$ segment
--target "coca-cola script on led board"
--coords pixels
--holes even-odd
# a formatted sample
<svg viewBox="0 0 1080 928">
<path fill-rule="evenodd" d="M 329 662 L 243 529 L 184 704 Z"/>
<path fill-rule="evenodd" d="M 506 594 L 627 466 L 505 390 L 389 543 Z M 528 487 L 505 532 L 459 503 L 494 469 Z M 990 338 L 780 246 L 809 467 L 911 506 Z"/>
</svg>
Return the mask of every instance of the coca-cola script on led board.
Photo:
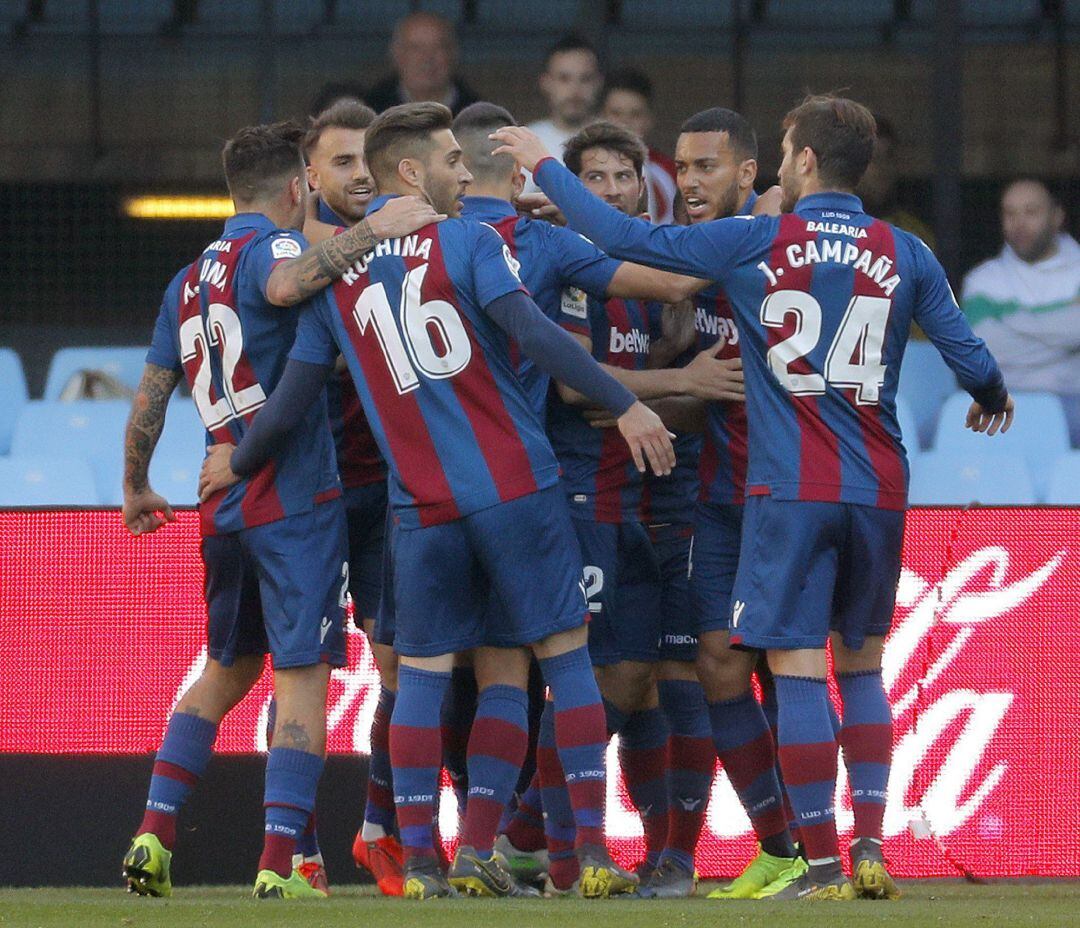
<svg viewBox="0 0 1080 928">
<path fill-rule="evenodd" d="M 885 677 L 895 717 L 895 753 L 885 825 L 887 853 L 902 876 L 953 875 L 954 862 L 985 876 L 1080 876 L 1080 512 L 1061 509 L 986 509 L 982 510 L 917 510 L 910 512 L 894 627 L 886 648 Z M 47 753 L 141 753 L 155 750 L 169 711 L 204 662 L 201 581 L 196 515 L 188 512 L 152 536 L 134 540 L 124 530 L 116 511 L 0 512 L 0 617 L 0 751 Z M 329 704 L 330 751 L 365 753 L 379 686 L 363 636 L 350 631 L 350 666 L 333 674 Z M 748 823 L 723 772 L 717 772 L 698 856 L 702 875 L 738 872 L 754 849 Z M 224 753 L 262 750 L 270 680 L 264 679 L 222 725 L 216 748 Z M 624 862 L 640 855 L 641 826 L 615 776 L 610 779 L 607 826 L 612 845 Z M 843 831 L 852 825 L 845 781 L 838 790 L 838 823 Z M 443 802 L 443 835 L 455 832 L 452 793 Z"/>
</svg>

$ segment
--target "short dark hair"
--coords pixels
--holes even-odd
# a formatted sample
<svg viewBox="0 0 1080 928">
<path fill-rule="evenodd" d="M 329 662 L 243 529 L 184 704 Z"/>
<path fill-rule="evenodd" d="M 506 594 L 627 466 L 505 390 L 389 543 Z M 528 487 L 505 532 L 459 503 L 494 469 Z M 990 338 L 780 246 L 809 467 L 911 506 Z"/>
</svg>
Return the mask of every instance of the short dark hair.
<svg viewBox="0 0 1080 928">
<path fill-rule="evenodd" d="M 496 179 L 505 177 L 511 173 L 515 163 L 512 156 L 505 154 L 495 156 L 490 153 L 496 144 L 487 137 L 497 129 L 516 124 L 516 120 L 508 110 L 491 102 L 480 101 L 463 108 L 452 123 L 452 130 L 462 148 L 465 163 L 471 173 L 480 179 Z"/>
<path fill-rule="evenodd" d="M 570 32 L 565 34 L 548 49 L 544 59 L 544 70 L 548 68 L 553 57 L 558 54 L 567 52 L 580 51 L 591 53 L 599 64 L 599 54 L 595 45 L 579 33 L 575 32 Z"/>
<path fill-rule="evenodd" d="M 582 154 L 590 148 L 602 148 L 611 150 L 631 160 L 637 174 L 641 177 L 647 154 L 646 146 L 638 136 L 629 130 L 606 121 L 598 121 L 587 126 L 570 138 L 565 145 L 563 160 L 565 165 L 576 175 L 580 174 L 582 167 Z"/>
<path fill-rule="evenodd" d="M 439 102 L 418 102 L 397 105 L 389 108 L 377 117 L 367 130 L 365 137 L 365 158 L 376 184 L 381 186 L 385 180 L 394 175 L 401 158 L 425 154 L 430 146 L 430 137 L 434 131 L 451 128 L 453 120 L 451 111 Z"/>
<path fill-rule="evenodd" d="M 278 123 L 245 127 L 228 140 L 223 148 L 222 159 L 226 180 L 231 196 L 238 201 L 248 203 L 255 202 L 276 196 L 287 182 L 304 171 L 304 162 L 301 150 L 301 142 L 305 133 L 303 126 L 293 120 Z"/>
<path fill-rule="evenodd" d="M 862 177 L 872 157 L 876 136 L 875 120 L 869 109 L 853 100 L 829 94 L 808 96 L 798 105 L 788 112 L 783 121 L 783 128 L 791 131 L 791 141 L 796 152 L 808 147 L 816 154 L 819 174 L 826 183 L 846 189 L 854 189 Z"/>
<path fill-rule="evenodd" d="M 1007 192 L 1017 185 L 1023 183 L 1032 184 L 1041 188 L 1045 191 L 1051 203 L 1055 206 L 1062 206 L 1061 200 L 1054 188 L 1053 184 L 1044 177 L 1030 173 L 1022 173 L 1013 176 L 1002 186 L 999 198 L 999 202 L 1004 199 Z"/>
<path fill-rule="evenodd" d="M 365 130 L 370 127 L 376 117 L 375 111 L 365 104 L 349 98 L 341 98 L 317 115 L 312 121 L 303 141 L 303 151 L 305 158 L 310 159 L 310 155 L 318 143 L 324 131 L 329 128 L 339 128 L 353 130 Z"/>
<path fill-rule="evenodd" d="M 647 103 L 651 104 L 653 99 L 653 85 L 647 74 L 639 69 L 627 67 L 616 70 L 607 75 L 604 88 L 601 97 L 601 101 L 606 101 L 610 93 L 619 90 L 629 91 L 635 93 L 644 98 Z"/>
<path fill-rule="evenodd" d="M 758 146 L 756 134 L 750 122 L 740 114 L 732 110 L 720 107 L 714 107 L 699 112 L 687 119 L 680 128 L 680 133 L 700 133 L 727 132 L 730 147 L 745 159 L 758 159 Z"/>
<path fill-rule="evenodd" d="M 365 102 L 366 91 L 362 85 L 353 81 L 337 81 L 325 84 L 312 101 L 309 112 L 313 117 L 318 115 L 335 103 L 341 100 L 350 100 L 362 103 Z"/>
</svg>

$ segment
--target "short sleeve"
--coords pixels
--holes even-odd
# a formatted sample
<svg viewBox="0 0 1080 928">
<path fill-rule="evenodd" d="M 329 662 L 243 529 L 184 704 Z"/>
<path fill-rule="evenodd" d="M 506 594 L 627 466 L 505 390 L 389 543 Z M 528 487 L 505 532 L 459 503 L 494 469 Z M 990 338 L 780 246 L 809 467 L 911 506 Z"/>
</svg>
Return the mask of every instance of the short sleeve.
<svg viewBox="0 0 1080 928">
<path fill-rule="evenodd" d="M 607 255 L 582 235 L 564 227 L 548 226 L 547 239 L 548 250 L 562 277 L 576 287 L 598 296 L 604 296 L 621 262 Z"/>
<path fill-rule="evenodd" d="M 306 238 L 297 230 L 281 229 L 257 239 L 247 251 L 248 272 L 265 299 L 267 282 L 270 275 L 277 266 L 284 261 L 298 258 L 308 246 Z"/>
<path fill-rule="evenodd" d="M 300 313 L 294 343 L 289 355 L 291 359 L 312 364 L 331 365 L 335 363 L 339 350 L 329 324 L 329 310 L 327 293 L 323 291 L 307 301 Z"/>
<path fill-rule="evenodd" d="M 172 281 L 166 291 L 156 320 L 150 347 L 146 357 L 146 363 L 177 372 L 183 371 L 179 349 L 178 302 L 181 288 L 188 269 L 184 268 Z"/>
<path fill-rule="evenodd" d="M 528 292 L 522 283 L 518 274 L 519 265 L 505 242 L 493 228 L 483 223 L 475 223 L 473 246 L 470 250 L 475 295 L 478 304 L 482 309 L 502 296 L 515 291 Z"/>
</svg>

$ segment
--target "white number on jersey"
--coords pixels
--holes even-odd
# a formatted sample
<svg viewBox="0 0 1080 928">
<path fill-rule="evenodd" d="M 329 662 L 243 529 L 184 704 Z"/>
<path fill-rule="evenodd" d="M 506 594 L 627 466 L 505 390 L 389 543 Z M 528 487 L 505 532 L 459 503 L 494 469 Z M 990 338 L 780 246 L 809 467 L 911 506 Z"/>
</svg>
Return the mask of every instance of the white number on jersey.
<svg viewBox="0 0 1080 928">
<path fill-rule="evenodd" d="M 451 378 L 465 369 L 472 357 L 472 344 L 458 312 L 452 304 L 443 300 L 421 301 L 421 288 L 428 269 L 428 264 L 421 264 L 407 273 L 403 281 L 399 308 L 400 332 L 396 325 L 383 283 L 378 283 L 365 288 L 357 300 L 353 314 L 361 333 L 365 334 L 369 325 L 373 327 L 399 394 L 404 394 L 417 388 L 420 384 L 417 368 L 431 379 Z M 436 332 L 444 352 L 440 355 L 432 336 Z"/>
<path fill-rule="evenodd" d="M 797 395 L 824 395 L 826 382 L 838 388 L 847 387 L 856 389 L 856 402 L 860 405 L 877 405 L 887 369 L 882 363 L 882 347 L 891 306 L 890 299 L 865 295 L 852 296 L 826 358 L 824 373 L 791 373 L 790 365 L 813 351 L 821 337 L 822 311 L 819 302 L 808 292 L 782 289 L 771 294 L 761 303 L 760 316 L 762 324 L 771 328 L 782 328 L 790 313 L 796 316 L 795 330 L 791 336 L 770 348 L 767 355 L 767 363 L 779 382 L 790 392 Z"/>
<path fill-rule="evenodd" d="M 201 315 L 188 318 L 180 327 L 181 360 L 187 363 L 196 357 L 201 345 L 201 360 L 192 385 L 192 395 L 201 418 L 207 430 L 212 430 L 263 405 L 266 399 L 263 389 L 257 382 L 240 389 L 235 385 L 235 372 L 243 352 L 243 336 L 239 316 L 230 306 L 214 302 L 209 307 L 204 321 Z M 210 347 L 219 348 L 224 380 L 224 394 L 217 401 L 211 402 L 210 393 L 212 383 Z"/>
</svg>

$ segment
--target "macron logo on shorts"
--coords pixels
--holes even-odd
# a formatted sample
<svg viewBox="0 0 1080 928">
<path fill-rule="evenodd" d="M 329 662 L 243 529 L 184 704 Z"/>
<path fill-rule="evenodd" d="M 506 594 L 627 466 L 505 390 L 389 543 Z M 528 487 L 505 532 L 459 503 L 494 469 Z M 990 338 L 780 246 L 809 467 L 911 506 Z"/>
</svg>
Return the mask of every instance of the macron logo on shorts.
<svg viewBox="0 0 1080 928">
<path fill-rule="evenodd" d="M 320 644 L 324 643 L 326 635 L 330 629 L 332 624 L 328 617 L 324 616 L 322 619 L 320 629 Z"/>
<path fill-rule="evenodd" d="M 736 600 L 733 606 L 733 616 L 732 627 L 737 628 L 743 611 L 745 607 L 745 602 L 738 600 Z"/>
</svg>

